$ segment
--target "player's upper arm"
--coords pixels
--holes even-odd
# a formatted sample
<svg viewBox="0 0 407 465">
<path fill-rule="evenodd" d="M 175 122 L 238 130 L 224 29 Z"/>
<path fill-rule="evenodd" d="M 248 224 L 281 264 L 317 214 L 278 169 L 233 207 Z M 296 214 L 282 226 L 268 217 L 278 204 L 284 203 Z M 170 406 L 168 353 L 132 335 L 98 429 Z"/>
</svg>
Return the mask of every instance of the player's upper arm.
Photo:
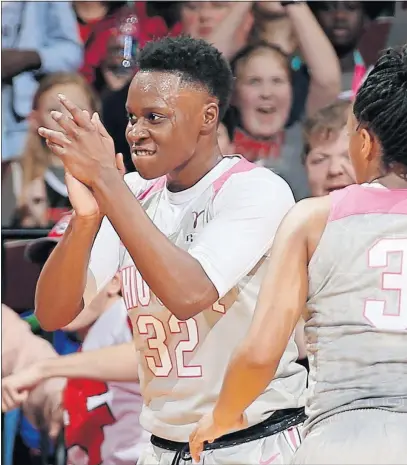
<svg viewBox="0 0 407 465">
<path fill-rule="evenodd" d="M 285 215 L 294 204 L 293 194 L 285 181 L 275 174 L 264 168 L 256 168 L 249 172 L 234 174 L 228 179 L 214 199 L 214 218 L 207 224 L 202 232 L 195 241 L 189 251 L 192 256 L 198 260 L 217 290 L 220 299 L 247 274 L 269 250 L 278 227 Z"/>
<path fill-rule="evenodd" d="M 265 364 L 273 360 L 279 361 L 296 326 L 306 305 L 308 290 L 308 269 L 309 251 L 308 242 L 314 218 L 314 207 L 315 199 L 307 199 L 298 203 L 285 218 L 277 232 L 271 251 L 269 265 L 261 287 L 252 325 L 246 340 L 247 351 L 252 353 L 251 357 L 255 358 L 259 364 Z"/>
<path fill-rule="evenodd" d="M 120 249 L 121 241 L 115 230 L 109 220 L 105 217 L 103 220 L 100 228 L 93 245 L 89 265 L 87 284 L 84 295 L 84 305 L 89 304 L 100 290 L 112 279 L 118 270 L 120 265 Z M 135 196 L 145 187 L 146 181 L 141 178 L 138 173 L 131 173 L 125 176 L 125 180 L 131 190 Z M 120 206 L 118 200 L 118 208 Z"/>
</svg>

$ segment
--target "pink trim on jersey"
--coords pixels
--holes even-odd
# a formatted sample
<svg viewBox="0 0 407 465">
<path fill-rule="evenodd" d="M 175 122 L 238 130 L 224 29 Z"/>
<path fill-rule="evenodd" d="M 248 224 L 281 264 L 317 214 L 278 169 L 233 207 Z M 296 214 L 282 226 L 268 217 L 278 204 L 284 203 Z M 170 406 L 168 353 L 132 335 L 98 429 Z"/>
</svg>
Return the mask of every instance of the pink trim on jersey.
<svg viewBox="0 0 407 465">
<path fill-rule="evenodd" d="M 225 172 L 218 178 L 214 181 L 213 185 L 216 196 L 226 181 L 234 174 L 249 171 L 258 167 L 254 164 L 243 158 L 242 159 L 235 164 L 235 165 Z"/>
<path fill-rule="evenodd" d="M 407 189 L 397 189 L 393 190 L 387 189 L 359 186 L 361 185 L 352 185 L 340 190 L 330 193 L 332 203 L 328 222 L 339 220 L 351 216 L 369 214 L 394 214 L 407 215 Z"/>
<path fill-rule="evenodd" d="M 149 188 L 138 195 L 137 198 L 139 201 L 144 200 L 150 195 L 164 188 L 164 187 L 166 183 L 166 177 L 164 176 L 160 178 L 159 178 L 154 182 L 151 184 Z"/>
</svg>

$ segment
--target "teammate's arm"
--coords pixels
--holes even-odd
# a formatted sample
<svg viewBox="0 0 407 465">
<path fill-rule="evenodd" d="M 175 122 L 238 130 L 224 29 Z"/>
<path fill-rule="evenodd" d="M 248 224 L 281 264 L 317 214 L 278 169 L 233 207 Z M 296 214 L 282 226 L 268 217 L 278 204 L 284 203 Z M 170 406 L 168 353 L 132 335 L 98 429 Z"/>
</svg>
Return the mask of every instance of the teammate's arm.
<svg viewBox="0 0 407 465">
<path fill-rule="evenodd" d="M 9 411 L 24 402 L 30 390 L 40 383 L 52 378 L 63 378 L 74 379 L 81 378 L 101 381 L 138 382 L 138 365 L 136 351 L 133 343 L 129 342 L 121 345 L 111 346 L 100 349 L 47 359 L 39 361 L 29 367 L 2 379 L 2 411 Z"/>
<path fill-rule="evenodd" d="M 212 418 L 203 418 L 196 431 L 191 434 L 191 450 L 196 461 L 204 441 L 212 440 L 228 432 L 242 421 L 242 414 L 265 389 L 274 377 L 283 353 L 301 315 L 305 308 L 308 290 L 308 232 L 310 223 L 309 214 L 309 199 L 299 203 L 288 213 L 278 230 L 272 247 L 269 267 L 261 288 L 252 324 L 246 337 L 234 353 L 229 364 L 218 400 L 215 406 Z"/>
<path fill-rule="evenodd" d="M 264 390 L 274 377 L 279 363 L 290 338 L 302 313 L 305 309 L 308 290 L 308 231 L 310 223 L 308 201 L 303 201 L 296 205 L 284 219 L 277 233 L 272 247 L 269 267 L 261 288 L 252 324 L 248 335 L 232 357 L 214 413 L 215 418 L 237 418 Z"/>
</svg>

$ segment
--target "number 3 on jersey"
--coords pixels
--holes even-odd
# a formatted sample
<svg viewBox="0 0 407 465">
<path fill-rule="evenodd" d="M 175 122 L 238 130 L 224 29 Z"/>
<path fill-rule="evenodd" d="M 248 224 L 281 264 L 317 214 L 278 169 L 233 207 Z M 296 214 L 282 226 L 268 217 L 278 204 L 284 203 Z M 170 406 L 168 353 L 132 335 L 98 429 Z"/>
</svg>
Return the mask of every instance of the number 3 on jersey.
<svg viewBox="0 0 407 465">
<path fill-rule="evenodd" d="M 386 268 L 388 264 L 389 253 L 394 253 L 401 257 L 401 271 L 397 273 L 382 272 L 382 289 L 386 291 L 395 291 L 399 293 L 398 314 L 386 314 L 386 300 L 367 300 L 365 304 L 365 309 L 364 314 L 368 321 L 378 329 L 389 330 L 403 330 L 407 329 L 407 239 L 383 239 L 378 242 L 370 249 L 368 257 L 368 265 L 372 268 Z"/>
<path fill-rule="evenodd" d="M 156 350 L 159 361 L 158 364 L 154 356 L 146 356 L 146 361 L 149 368 L 156 377 L 167 377 L 174 368 L 168 348 L 166 344 L 167 340 L 167 336 L 164 325 L 160 320 L 151 315 L 140 315 L 137 320 L 137 325 L 139 333 L 143 335 L 148 335 L 149 331 L 149 327 L 154 329 L 154 335 L 148 339 L 148 345 L 150 349 Z M 191 319 L 184 321 L 179 321 L 173 314 L 168 321 L 169 330 L 171 334 L 181 333 L 181 325 L 185 325 L 188 333 L 188 339 L 180 341 L 175 348 L 175 362 L 178 377 L 202 377 L 202 367 L 190 365 L 186 366 L 184 358 L 185 354 L 191 352 L 198 346 L 199 340 L 197 324 L 195 320 Z"/>
</svg>

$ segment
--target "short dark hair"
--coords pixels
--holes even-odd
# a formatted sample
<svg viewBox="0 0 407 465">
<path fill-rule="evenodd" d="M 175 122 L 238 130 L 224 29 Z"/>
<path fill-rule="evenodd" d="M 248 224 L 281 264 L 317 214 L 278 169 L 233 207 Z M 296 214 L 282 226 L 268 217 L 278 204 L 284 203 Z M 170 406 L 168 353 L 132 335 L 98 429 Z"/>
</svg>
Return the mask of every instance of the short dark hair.
<svg viewBox="0 0 407 465">
<path fill-rule="evenodd" d="M 186 82 L 203 86 L 210 94 L 218 100 L 220 121 L 223 117 L 229 105 L 233 83 L 233 77 L 230 66 L 219 50 L 203 40 L 181 35 L 177 37 L 167 37 L 160 40 L 147 43 L 139 53 L 138 62 L 140 71 L 157 71 L 178 74 Z"/>
<path fill-rule="evenodd" d="M 353 108 L 354 115 L 359 123 L 364 125 L 374 133 L 380 142 L 382 149 L 382 162 L 387 169 L 394 163 L 399 163 L 407 167 L 407 44 L 400 48 L 389 48 L 382 54 L 357 93 Z"/>
</svg>

